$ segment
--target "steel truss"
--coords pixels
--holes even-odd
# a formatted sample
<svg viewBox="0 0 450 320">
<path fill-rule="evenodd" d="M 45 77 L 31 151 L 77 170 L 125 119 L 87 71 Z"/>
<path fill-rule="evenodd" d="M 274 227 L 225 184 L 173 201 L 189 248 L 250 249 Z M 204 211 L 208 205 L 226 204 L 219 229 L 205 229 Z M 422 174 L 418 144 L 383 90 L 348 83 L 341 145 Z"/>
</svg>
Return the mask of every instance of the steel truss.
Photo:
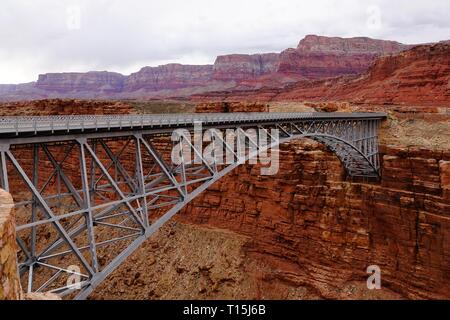
<svg viewBox="0 0 450 320">
<path fill-rule="evenodd" d="M 54 130 L 57 124 L 52 124 L 52 130 L 38 131 L 38 125 L 31 126 L 33 134 L 20 135 L 15 125 L 16 135 L 4 134 L 0 137 L 0 186 L 12 193 L 16 201 L 17 229 L 17 242 L 21 250 L 19 257 L 20 274 L 25 288 L 30 292 L 50 291 L 73 298 L 84 299 L 133 252 L 165 223 L 203 191 L 241 164 L 263 152 L 294 139 L 309 138 L 324 144 L 336 154 L 351 177 L 377 178 L 380 166 L 377 137 L 377 130 L 383 115 L 372 115 L 306 118 L 302 116 L 274 118 L 266 114 L 264 119 L 251 120 L 240 117 L 238 121 L 213 121 L 204 125 L 202 133 L 212 128 L 211 140 L 219 146 L 212 159 L 205 158 L 201 149 L 205 145 L 192 142 L 184 134 L 180 135 L 181 157 L 191 153 L 191 160 L 176 164 L 171 161 L 173 142 L 169 139 L 174 129 L 184 128 L 187 133 L 193 133 L 195 119 L 173 126 L 152 123 L 151 127 L 144 124 L 148 119 L 140 118 L 142 126 L 120 124 L 120 128 L 111 129 L 112 120 L 108 118 L 108 128 L 97 127 L 74 132 L 69 123 L 63 126 L 71 129 L 64 132 Z M 232 161 L 226 164 L 217 163 L 216 155 L 231 151 Z M 231 143 L 223 138 L 227 129 L 235 129 L 235 135 Z M 278 129 L 279 137 L 272 135 L 273 129 Z"/>
</svg>

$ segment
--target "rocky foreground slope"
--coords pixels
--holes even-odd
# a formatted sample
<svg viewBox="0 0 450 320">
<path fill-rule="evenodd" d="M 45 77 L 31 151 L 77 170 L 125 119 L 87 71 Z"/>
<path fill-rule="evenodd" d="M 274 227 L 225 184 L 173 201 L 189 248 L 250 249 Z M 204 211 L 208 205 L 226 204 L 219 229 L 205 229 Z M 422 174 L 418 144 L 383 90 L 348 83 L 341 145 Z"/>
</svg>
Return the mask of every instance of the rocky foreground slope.
<svg viewBox="0 0 450 320">
<path fill-rule="evenodd" d="M 219 56 L 213 65 L 191 65 L 171 64 L 154 67 L 144 67 L 139 71 L 128 76 L 110 72 L 66 73 L 52 73 L 40 75 L 37 82 L 18 85 L 0 85 L 0 100 L 23 100 L 53 98 L 81 98 L 88 99 L 111 98 L 152 98 L 185 97 L 199 93 L 222 90 L 258 89 L 265 86 L 278 87 L 304 79 L 321 79 L 334 76 L 359 74 L 367 70 L 376 57 L 381 55 L 400 52 L 411 47 L 392 41 L 375 40 L 368 38 L 335 38 L 315 36 L 311 35 L 302 40 L 296 49 L 288 49 L 280 53 L 249 54 L 235 54 Z"/>
</svg>

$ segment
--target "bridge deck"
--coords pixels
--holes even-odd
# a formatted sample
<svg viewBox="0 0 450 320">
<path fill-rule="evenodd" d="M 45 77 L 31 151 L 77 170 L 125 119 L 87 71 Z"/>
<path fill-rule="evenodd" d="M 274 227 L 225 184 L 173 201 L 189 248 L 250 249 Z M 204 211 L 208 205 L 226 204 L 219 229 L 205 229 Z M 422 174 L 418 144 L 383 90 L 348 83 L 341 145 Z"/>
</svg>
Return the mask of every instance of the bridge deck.
<svg viewBox="0 0 450 320">
<path fill-rule="evenodd" d="M 188 127 L 192 126 L 195 122 L 200 122 L 204 125 L 227 125 L 234 126 L 238 124 L 249 123 L 275 123 L 288 120 L 322 120 L 341 119 L 343 120 L 382 119 L 386 117 L 386 113 L 210 113 L 204 114 L 169 114 L 147 115 L 113 115 L 109 116 L 91 115 L 49 116 L 27 117 L 4 117 L 0 119 L 0 138 L 5 137 L 24 135 L 36 135 L 52 133 L 65 134 L 78 132 L 93 131 L 113 131 L 135 129 Z"/>
</svg>

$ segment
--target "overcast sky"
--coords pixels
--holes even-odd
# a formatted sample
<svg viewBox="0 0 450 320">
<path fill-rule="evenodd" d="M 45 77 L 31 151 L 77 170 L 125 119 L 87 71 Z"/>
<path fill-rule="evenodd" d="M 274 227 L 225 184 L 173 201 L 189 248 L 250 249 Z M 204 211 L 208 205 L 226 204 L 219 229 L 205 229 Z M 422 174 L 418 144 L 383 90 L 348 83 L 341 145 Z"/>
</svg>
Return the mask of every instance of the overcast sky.
<svg viewBox="0 0 450 320">
<path fill-rule="evenodd" d="M 0 0 L 0 83 L 17 83 L 35 81 L 40 73 L 52 72 L 102 70 L 115 71 L 128 74 L 148 65 L 154 66 L 171 62 L 194 64 L 213 63 L 216 55 L 232 53 L 278 52 L 289 47 L 296 47 L 300 39 L 308 34 L 349 37 L 362 36 L 399 41 L 405 43 L 421 43 L 450 39 L 450 0 L 444 0 L 283 0 L 31 0 Z"/>
</svg>

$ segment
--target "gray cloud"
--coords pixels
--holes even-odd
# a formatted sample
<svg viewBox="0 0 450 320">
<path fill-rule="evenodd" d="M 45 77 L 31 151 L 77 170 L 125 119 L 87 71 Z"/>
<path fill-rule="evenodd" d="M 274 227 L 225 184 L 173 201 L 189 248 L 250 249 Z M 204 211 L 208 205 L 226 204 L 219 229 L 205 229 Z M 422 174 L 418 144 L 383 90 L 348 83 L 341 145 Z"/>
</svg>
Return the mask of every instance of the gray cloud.
<svg viewBox="0 0 450 320">
<path fill-rule="evenodd" d="M 351 0 L 317 0 L 313 1 L 279 0 L 230 0 L 226 1 L 206 0 L 170 0 L 162 1 L 128 0 L 2 0 L 0 15 L 0 83 L 12 83 L 34 81 L 39 73 L 69 71 L 107 70 L 128 73 L 136 71 L 144 65 L 156 65 L 170 62 L 193 63 L 212 63 L 216 55 L 230 53 L 246 53 L 280 51 L 288 47 L 295 47 L 300 39 L 307 34 L 317 34 L 333 36 L 367 36 L 410 43 L 430 42 L 447 39 L 450 32 L 450 2 L 446 0 L 423 1 L 419 0 L 373 0 L 369 1 Z"/>
</svg>

